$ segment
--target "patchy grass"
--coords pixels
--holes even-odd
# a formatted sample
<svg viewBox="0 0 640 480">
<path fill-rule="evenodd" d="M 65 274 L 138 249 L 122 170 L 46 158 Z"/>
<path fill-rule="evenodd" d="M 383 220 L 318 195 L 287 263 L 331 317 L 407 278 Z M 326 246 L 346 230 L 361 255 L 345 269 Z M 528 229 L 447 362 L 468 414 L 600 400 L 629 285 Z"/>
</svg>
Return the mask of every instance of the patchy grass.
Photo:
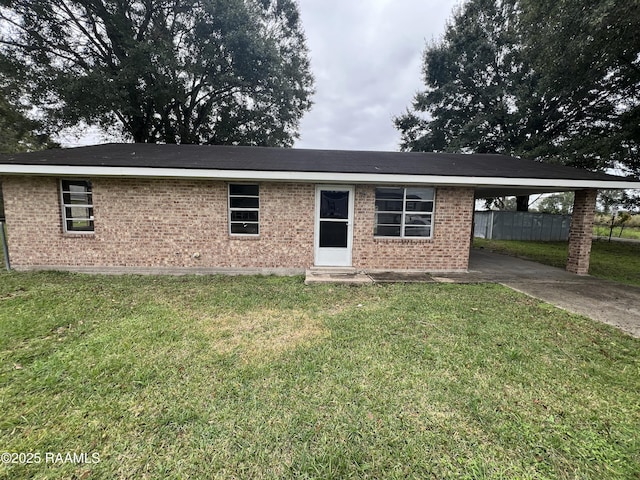
<svg viewBox="0 0 640 480">
<path fill-rule="evenodd" d="M 630 243 L 599 241 L 593 241 L 589 273 L 594 276 L 611 280 L 630 285 L 640 286 L 640 243 Z M 476 238 L 473 246 L 480 248 L 485 248 L 498 252 L 530 259 L 545 264 L 562 268 L 566 267 L 566 262 L 568 251 L 568 244 L 564 242 L 540 242 L 518 241 L 488 240 Z"/>
<path fill-rule="evenodd" d="M 611 328 L 568 313 L 496 285 L 391 284 L 380 286 L 304 286 L 300 278 L 87 276 L 61 273 L 0 274 L 0 452 L 41 453 L 41 464 L 0 464 L 0 478 L 152 478 L 403 478 L 524 478 L 638 478 L 640 474 L 640 342 Z M 45 463 L 45 452 L 99 454 L 99 463 Z"/>
</svg>

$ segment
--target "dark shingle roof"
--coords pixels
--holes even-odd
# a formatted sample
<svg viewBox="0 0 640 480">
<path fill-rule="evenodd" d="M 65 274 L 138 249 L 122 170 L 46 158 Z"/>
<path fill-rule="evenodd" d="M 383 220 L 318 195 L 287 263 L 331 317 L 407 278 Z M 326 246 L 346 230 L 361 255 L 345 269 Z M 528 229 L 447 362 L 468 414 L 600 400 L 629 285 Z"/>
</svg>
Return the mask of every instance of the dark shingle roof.
<svg viewBox="0 0 640 480">
<path fill-rule="evenodd" d="M 627 180 L 620 177 L 557 165 L 548 164 L 501 155 L 485 154 L 424 153 L 293 149 L 258 147 L 191 145 L 128 144 L 105 144 L 103 145 L 6 155 L 0 156 L 0 164 L 33 165 L 166 168 L 228 170 L 304 172 L 324 172 L 378 174 L 518 178 L 612 181 Z"/>
</svg>

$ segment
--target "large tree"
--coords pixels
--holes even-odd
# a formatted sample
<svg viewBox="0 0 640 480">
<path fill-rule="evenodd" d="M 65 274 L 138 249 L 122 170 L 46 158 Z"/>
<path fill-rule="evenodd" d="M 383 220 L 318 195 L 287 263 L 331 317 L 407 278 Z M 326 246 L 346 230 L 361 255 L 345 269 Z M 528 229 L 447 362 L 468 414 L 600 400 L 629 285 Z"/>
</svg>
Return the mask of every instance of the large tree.
<svg viewBox="0 0 640 480">
<path fill-rule="evenodd" d="M 402 150 L 491 153 L 515 155 L 533 159 L 554 154 L 553 145 L 547 141 L 550 134 L 548 130 L 549 118 L 556 115 L 537 94 L 536 87 L 538 80 L 521 48 L 518 10 L 514 0 L 470 0 L 455 12 L 441 41 L 429 45 L 424 52 L 423 72 L 426 89 L 416 95 L 412 110 L 395 119 L 395 125 L 402 132 Z M 518 210 L 526 210 L 528 205 L 527 197 L 518 198 Z"/>
<path fill-rule="evenodd" d="M 136 142 L 199 143 L 291 146 L 296 137 L 299 120 L 310 107 L 313 81 L 297 7 L 293 0 L 0 0 L 0 61 L 6 74 L 23 87 L 22 95 L 44 112 L 46 120 L 52 124 L 73 125 L 83 121 L 108 128 L 119 123 L 124 134 Z"/>
<path fill-rule="evenodd" d="M 564 163 L 596 170 L 618 167 L 632 174 L 640 176 L 640 1 L 608 0 L 590 3 L 574 0 L 519 0 L 521 12 L 524 49 L 540 79 L 539 89 L 562 115 L 557 121 L 560 134 L 555 138 L 561 159 Z"/>
<path fill-rule="evenodd" d="M 589 6 L 577 0 L 468 0 L 454 14 L 442 39 L 428 46 L 425 51 L 423 72 L 426 89 L 416 95 L 411 109 L 394 120 L 402 135 L 401 148 L 407 150 L 454 151 L 503 153 L 543 161 L 556 162 L 598 170 L 617 166 L 639 174 L 638 153 L 640 110 L 640 55 L 638 2 L 610 0 Z M 523 210 L 525 198 L 519 204 Z"/>
<path fill-rule="evenodd" d="M 416 96 L 410 111 L 394 120 L 402 135 L 402 148 L 406 150 L 463 151 L 502 153 L 536 158 L 549 155 L 552 148 L 547 141 L 550 134 L 546 127 L 555 113 L 539 95 L 536 88 L 539 79 L 521 48 L 521 36 L 517 6 L 513 0 L 470 0 L 455 12 L 441 41 L 429 45 L 424 52 L 423 74 L 426 88 Z"/>
<path fill-rule="evenodd" d="M 9 103 L 2 92 L 0 94 L 0 154 L 33 151 L 57 146 L 42 129 L 41 123 L 27 117 L 20 107 Z"/>
</svg>

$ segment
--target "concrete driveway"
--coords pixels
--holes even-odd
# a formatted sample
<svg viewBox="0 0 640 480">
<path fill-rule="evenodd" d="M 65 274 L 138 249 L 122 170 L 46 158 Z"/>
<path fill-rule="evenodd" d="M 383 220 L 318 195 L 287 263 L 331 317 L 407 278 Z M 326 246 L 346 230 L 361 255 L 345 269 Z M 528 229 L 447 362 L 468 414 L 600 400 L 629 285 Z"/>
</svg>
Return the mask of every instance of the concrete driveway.
<svg viewBox="0 0 640 480">
<path fill-rule="evenodd" d="M 578 276 L 561 269 L 505 255 L 498 254 L 481 249 L 472 249 L 468 274 L 465 274 L 469 281 L 482 281 L 499 283 L 569 311 L 587 316 L 595 320 L 610 324 L 635 337 L 640 338 L 640 287 L 628 286 L 588 276 Z"/>
</svg>

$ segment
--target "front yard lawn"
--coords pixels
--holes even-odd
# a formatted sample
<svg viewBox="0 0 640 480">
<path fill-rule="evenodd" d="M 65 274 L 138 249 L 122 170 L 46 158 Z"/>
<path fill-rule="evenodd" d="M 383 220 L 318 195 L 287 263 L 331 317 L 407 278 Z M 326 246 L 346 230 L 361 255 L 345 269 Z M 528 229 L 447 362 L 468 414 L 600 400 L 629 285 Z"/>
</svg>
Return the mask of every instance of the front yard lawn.
<svg viewBox="0 0 640 480">
<path fill-rule="evenodd" d="M 361 286 L 303 285 L 301 278 L 87 276 L 62 273 L 0 274 L 0 452 L 40 454 L 40 463 L 0 463 L 0 478 L 105 478 L 322 478 L 435 478 L 521 478 L 638 478 L 640 474 L 640 342 L 614 329 L 568 313 L 497 285 L 394 284 Z M 63 462 L 67 453 L 86 454 L 84 463 Z M 45 458 L 46 452 L 63 455 Z"/>
<path fill-rule="evenodd" d="M 640 243 L 627 243 L 603 240 L 594 240 L 592 246 L 589 274 L 594 276 L 631 285 L 640 285 Z M 478 248 L 486 248 L 496 252 L 523 257 L 541 263 L 562 268 L 566 267 L 566 262 L 568 251 L 568 242 L 560 242 L 489 240 L 474 238 L 474 246 Z"/>
</svg>

